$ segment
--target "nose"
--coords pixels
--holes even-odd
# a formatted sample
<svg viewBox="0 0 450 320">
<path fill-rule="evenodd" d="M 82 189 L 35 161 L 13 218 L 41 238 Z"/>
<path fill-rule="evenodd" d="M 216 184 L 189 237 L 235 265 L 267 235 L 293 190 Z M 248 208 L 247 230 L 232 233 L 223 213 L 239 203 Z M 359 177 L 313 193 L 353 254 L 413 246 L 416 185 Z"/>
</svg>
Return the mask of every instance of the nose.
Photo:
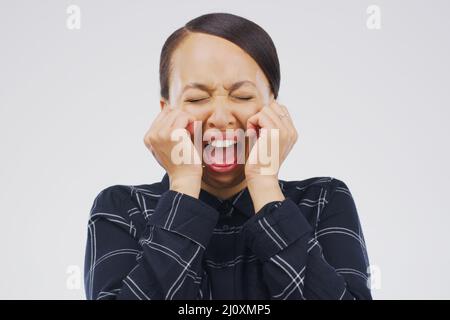
<svg viewBox="0 0 450 320">
<path fill-rule="evenodd" d="M 216 128 L 214 129 L 224 130 L 228 128 L 234 128 L 235 124 L 236 124 L 236 120 L 226 103 L 217 101 L 214 106 L 211 114 L 207 120 L 206 125 L 207 129 Z"/>
</svg>

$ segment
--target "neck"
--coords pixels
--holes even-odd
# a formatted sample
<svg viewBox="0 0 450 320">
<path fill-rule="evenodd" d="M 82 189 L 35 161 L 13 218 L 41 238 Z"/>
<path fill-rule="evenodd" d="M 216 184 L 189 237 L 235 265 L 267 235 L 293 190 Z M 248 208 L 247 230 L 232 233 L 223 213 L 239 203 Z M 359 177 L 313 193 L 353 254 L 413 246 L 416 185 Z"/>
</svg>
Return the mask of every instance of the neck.
<svg viewBox="0 0 450 320">
<path fill-rule="evenodd" d="M 222 200 L 227 199 L 234 195 L 243 189 L 247 187 L 247 184 L 245 179 L 238 184 L 234 186 L 225 188 L 216 188 L 207 184 L 203 181 L 202 180 L 201 187 L 202 189 Z"/>
</svg>

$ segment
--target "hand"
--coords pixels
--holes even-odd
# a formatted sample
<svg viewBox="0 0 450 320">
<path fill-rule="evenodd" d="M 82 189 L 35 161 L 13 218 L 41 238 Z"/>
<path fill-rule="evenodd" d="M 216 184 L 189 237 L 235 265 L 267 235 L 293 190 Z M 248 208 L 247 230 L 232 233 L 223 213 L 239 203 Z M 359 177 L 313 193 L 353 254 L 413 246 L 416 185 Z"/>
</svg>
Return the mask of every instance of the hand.
<svg viewBox="0 0 450 320">
<path fill-rule="evenodd" d="M 279 168 L 298 139 L 298 134 L 291 119 L 288 111 L 286 107 L 277 103 L 276 100 L 272 100 L 269 106 L 261 108 L 261 111 L 251 117 L 247 121 L 247 131 L 252 139 L 256 138 L 251 134 L 259 132 L 259 136 L 249 153 L 249 156 L 245 168 L 245 172 L 247 181 L 263 176 L 278 179 Z M 270 164 L 263 163 L 258 150 L 268 150 L 269 155 Z M 278 137 L 272 134 L 272 130 L 278 131 Z"/>
<path fill-rule="evenodd" d="M 265 204 L 274 201 L 283 201 L 285 198 L 278 184 L 278 176 L 279 168 L 298 139 L 298 134 L 293 124 L 287 109 L 285 106 L 279 104 L 273 99 L 271 103 L 268 107 L 263 107 L 261 111 L 248 119 L 247 124 L 247 131 L 252 139 L 257 138 L 252 134 L 259 133 L 256 142 L 251 149 L 245 167 L 245 173 L 248 187 L 254 206 L 256 214 Z M 269 164 L 262 162 L 258 150 L 262 147 L 268 154 Z M 278 135 L 272 135 L 271 130 L 278 130 Z"/>
<path fill-rule="evenodd" d="M 201 185 L 202 169 L 201 159 L 190 137 L 191 132 L 185 128 L 191 129 L 195 119 L 195 117 L 177 108 L 172 109 L 169 105 L 165 105 L 163 109 L 153 122 L 150 128 L 146 133 L 144 137 L 144 142 L 147 147 L 152 153 L 158 162 L 166 171 L 170 179 L 170 189 L 176 191 L 184 193 L 197 198 L 199 194 Z M 179 150 L 190 150 L 189 159 L 194 160 L 187 163 L 177 163 L 173 157 L 173 149 Z M 182 138 L 181 142 L 172 139 L 172 134 L 177 129 Z"/>
</svg>

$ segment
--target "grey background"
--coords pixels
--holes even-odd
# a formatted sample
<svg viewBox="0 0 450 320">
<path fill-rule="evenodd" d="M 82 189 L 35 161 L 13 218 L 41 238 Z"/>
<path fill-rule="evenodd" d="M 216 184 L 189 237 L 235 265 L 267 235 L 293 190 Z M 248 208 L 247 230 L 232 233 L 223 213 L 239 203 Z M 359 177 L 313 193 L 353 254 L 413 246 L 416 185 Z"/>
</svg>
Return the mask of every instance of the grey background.
<svg viewBox="0 0 450 320">
<path fill-rule="evenodd" d="M 315 176 L 333 176 L 346 182 L 353 194 L 359 211 L 372 265 L 376 270 L 378 282 L 372 294 L 379 299 L 450 298 L 449 217 L 449 125 L 450 90 L 449 1 L 443 1 L 158 1 L 86 1 L 10 1 L 0 0 L 0 200 L 1 298 L 55 299 L 84 299 L 83 286 L 72 288 L 66 282 L 76 280 L 77 273 L 68 274 L 83 265 L 87 218 L 94 198 L 102 188 L 115 184 L 142 184 L 160 180 L 163 172 L 142 142 L 142 137 L 159 110 L 158 58 L 163 42 L 170 33 L 192 18 L 207 12 L 223 11 L 239 14 L 255 21 L 268 31 L 278 48 L 282 70 L 280 101 L 289 108 L 300 134 L 299 141 L 281 170 L 280 178 L 297 180 Z M 66 29 L 67 6 L 76 3 L 81 9 L 81 30 Z M 367 7 L 373 3 L 381 8 L 381 30 L 370 30 L 366 27 Z"/>
</svg>

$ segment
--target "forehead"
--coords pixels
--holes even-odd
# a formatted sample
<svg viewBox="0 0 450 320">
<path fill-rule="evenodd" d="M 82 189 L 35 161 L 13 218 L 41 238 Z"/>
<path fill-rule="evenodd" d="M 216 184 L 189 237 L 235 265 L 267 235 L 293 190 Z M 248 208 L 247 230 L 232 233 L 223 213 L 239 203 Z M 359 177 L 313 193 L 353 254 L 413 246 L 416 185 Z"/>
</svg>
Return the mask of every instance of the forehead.
<svg viewBox="0 0 450 320">
<path fill-rule="evenodd" d="M 254 82 L 262 73 L 257 63 L 244 51 L 236 45 L 229 41 L 219 37 L 201 33 L 191 33 L 184 39 L 174 52 L 172 58 L 171 81 L 181 82 L 180 84 L 195 82 L 199 82 L 212 85 L 220 85 L 229 86 L 238 81 L 248 80 Z"/>
</svg>

